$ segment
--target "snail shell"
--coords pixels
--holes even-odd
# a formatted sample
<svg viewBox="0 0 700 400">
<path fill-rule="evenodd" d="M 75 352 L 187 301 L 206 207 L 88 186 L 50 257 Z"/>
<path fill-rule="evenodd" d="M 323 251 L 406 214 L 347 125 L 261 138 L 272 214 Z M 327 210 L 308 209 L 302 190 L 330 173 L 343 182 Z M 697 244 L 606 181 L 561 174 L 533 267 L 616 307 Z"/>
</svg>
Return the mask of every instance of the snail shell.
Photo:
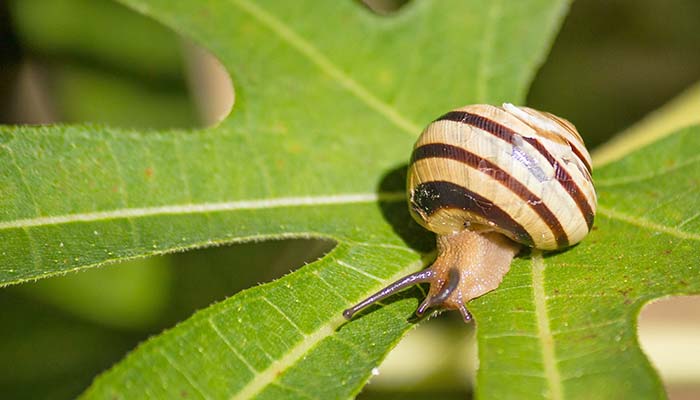
<svg viewBox="0 0 700 400">
<path fill-rule="evenodd" d="M 570 122 L 545 112 L 506 103 L 501 107 L 486 105 L 471 105 L 448 112 L 427 126 L 416 143 L 408 170 L 407 189 L 411 214 L 418 223 L 437 234 L 437 258 L 431 267 L 403 278 L 344 312 L 347 319 L 366 306 L 418 282 L 430 282 L 430 292 L 417 311 L 418 316 L 434 306 L 459 310 L 466 321 L 472 319 L 464 303 L 497 287 L 523 245 L 545 250 L 553 250 L 565 248 L 582 240 L 592 227 L 597 201 L 591 175 L 591 160 L 580 135 Z"/>
<path fill-rule="evenodd" d="M 415 145 L 408 173 L 408 188 L 411 215 L 424 227 L 440 235 L 453 233 L 466 229 L 477 231 L 496 231 L 521 244 L 545 250 L 555 250 L 577 243 L 586 236 L 592 226 L 596 203 L 596 197 L 591 177 L 591 160 L 580 136 L 572 124 L 551 114 L 505 103 L 502 108 L 486 105 L 473 105 L 449 112 L 427 126 Z"/>
</svg>

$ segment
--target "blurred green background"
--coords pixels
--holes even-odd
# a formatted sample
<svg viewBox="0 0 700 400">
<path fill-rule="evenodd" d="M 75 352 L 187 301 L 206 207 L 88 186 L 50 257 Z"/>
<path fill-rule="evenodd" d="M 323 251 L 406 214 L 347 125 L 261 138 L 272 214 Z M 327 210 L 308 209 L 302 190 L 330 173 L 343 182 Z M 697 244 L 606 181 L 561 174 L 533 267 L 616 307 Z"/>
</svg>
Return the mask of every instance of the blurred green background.
<svg viewBox="0 0 700 400">
<path fill-rule="evenodd" d="M 0 123 L 94 122 L 137 129 L 187 128 L 210 125 L 224 116 L 232 101 L 231 83 L 206 53 L 168 29 L 109 0 L 12 0 L 0 3 Z M 105 370 L 143 340 L 189 317 L 194 311 L 258 283 L 267 282 L 319 257 L 333 247 L 329 241 L 291 240 L 226 246 L 124 263 L 0 290 L 0 399 L 72 398 L 83 390 L 99 372 Z M 535 79 L 527 104 L 563 116 L 575 123 L 591 148 L 596 146 L 672 98 L 700 78 L 700 3 L 696 0 L 582 0 L 574 3 L 548 59 Z M 360 398 L 369 399 L 469 398 L 470 391 L 469 375 L 474 367 L 472 331 L 447 314 L 412 333 L 381 369 Z M 364 5 L 389 17 L 403 1 L 379 0 Z M 698 386 L 686 385 L 674 392 L 679 399 L 687 392 L 698 396 Z M 401 356 L 421 362 L 401 363 Z M 429 345 L 442 350 L 426 351 Z"/>
</svg>

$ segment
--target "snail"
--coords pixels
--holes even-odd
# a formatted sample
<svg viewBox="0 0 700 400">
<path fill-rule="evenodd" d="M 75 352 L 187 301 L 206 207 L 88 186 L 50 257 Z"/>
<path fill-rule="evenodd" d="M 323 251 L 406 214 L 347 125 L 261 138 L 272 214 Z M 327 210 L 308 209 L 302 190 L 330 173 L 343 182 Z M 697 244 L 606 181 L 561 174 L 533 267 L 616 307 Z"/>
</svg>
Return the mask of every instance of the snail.
<svg viewBox="0 0 700 400">
<path fill-rule="evenodd" d="M 458 309 L 466 323 L 472 319 L 465 303 L 497 288 L 510 267 L 511 262 L 524 246 L 545 250 L 563 249 L 581 241 L 592 227 L 597 201 L 591 177 L 591 159 L 576 128 L 568 121 L 548 113 L 506 103 L 499 107 L 488 105 L 471 105 L 448 112 L 427 126 L 416 142 L 408 168 L 407 185 L 410 213 L 421 226 L 437 234 L 437 258 L 430 267 L 404 277 L 343 312 L 347 319 L 366 307 L 412 285 L 423 282 L 430 282 L 429 292 L 415 312 L 421 317 L 429 308 Z"/>
</svg>

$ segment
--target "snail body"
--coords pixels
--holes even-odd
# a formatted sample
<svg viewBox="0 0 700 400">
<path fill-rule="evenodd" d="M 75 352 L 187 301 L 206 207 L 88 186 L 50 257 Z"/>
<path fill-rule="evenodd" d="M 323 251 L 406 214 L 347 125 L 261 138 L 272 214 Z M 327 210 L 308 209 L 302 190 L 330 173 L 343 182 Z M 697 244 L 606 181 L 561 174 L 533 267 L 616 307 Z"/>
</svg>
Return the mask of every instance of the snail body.
<svg viewBox="0 0 700 400">
<path fill-rule="evenodd" d="M 513 259 L 523 246 L 546 250 L 562 249 L 581 241 L 591 229 L 596 207 L 596 196 L 591 177 L 591 160 L 580 136 L 572 123 L 548 113 L 506 103 L 501 107 L 486 105 L 471 105 L 448 112 L 427 126 L 416 142 L 408 169 L 407 189 L 410 213 L 419 224 L 437 234 L 437 258 L 429 268 L 403 278 L 344 312 L 345 318 L 351 318 L 357 311 L 406 287 L 421 282 L 430 282 L 429 293 L 416 312 L 419 316 L 432 307 L 459 310 L 466 321 L 472 319 L 464 303 L 496 288 L 507 272 Z"/>
</svg>

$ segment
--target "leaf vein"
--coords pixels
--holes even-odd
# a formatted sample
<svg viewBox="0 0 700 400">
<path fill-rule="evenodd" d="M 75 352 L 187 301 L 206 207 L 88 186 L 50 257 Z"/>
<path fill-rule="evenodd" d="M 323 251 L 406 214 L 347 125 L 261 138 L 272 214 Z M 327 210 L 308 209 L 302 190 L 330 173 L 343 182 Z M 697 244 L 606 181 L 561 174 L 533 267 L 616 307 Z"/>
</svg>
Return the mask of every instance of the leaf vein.
<svg viewBox="0 0 700 400">
<path fill-rule="evenodd" d="M 615 363 L 618 364 L 615 369 L 608 369 L 596 370 L 587 372 L 583 372 L 577 371 L 576 374 L 568 376 L 564 376 L 562 380 L 565 381 L 570 381 L 575 379 L 579 379 L 584 377 L 596 375 L 611 374 L 618 375 L 621 370 L 626 369 L 630 369 L 621 363 Z"/>
<path fill-rule="evenodd" d="M 645 209 L 644 216 L 648 216 L 653 214 L 655 210 L 656 211 L 668 206 L 668 205 L 683 199 L 685 197 L 690 194 L 693 194 L 699 190 L 696 187 L 692 186 L 685 190 L 676 192 L 671 195 L 666 197 L 662 200 L 655 202 L 654 206 Z"/>
<path fill-rule="evenodd" d="M 171 365 L 173 369 L 183 376 L 192 388 L 196 390 L 203 399 L 209 399 L 209 396 L 206 395 L 204 390 L 198 386 L 188 373 L 181 367 L 170 357 L 167 354 L 163 349 L 159 349 L 159 353 L 165 358 L 169 365 Z"/>
<path fill-rule="evenodd" d="M 218 336 L 227 346 L 235 356 L 243 362 L 249 370 L 255 374 L 257 374 L 259 371 L 250 364 L 238 351 L 223 334 L 219 329 L 215 322 L 210 318 L 207 320 L 214 331 Z"/>
<path fill-rule="evenodd" d="M 603 298 L 607 297 L 612 298 L 617 298 L 621 296 L 617 294 L 595 293 L 583 293 L 581 294 L 562 294 L 550 295 L 546 296 L 546 300 L 562 299 L 561 298 L 565 299 L 576 298 Z"/>
<path fill-rule="evenodd" d="M 551 330 L 547 307 L 547 300 L 545 288 L 545 265 L 541 251 L 533 250 L 532 257 L 532 282 L 534 298 L 536 320 L 538 328 L 544 368 L 545 377 L 549 390 L 549 397 L 558 400 L 563 398 L 563 390 L 561 384 L 561 379 L 555 355 L 554 340 Z"/>
<path fill-rule="evenodd" d="M 674 229 L 678 229 L 700 217 L 700 211 L 698 212 L 682 221 L 674 227 Z"/>
<path fill-rule="evenodd" d="M 385 243 L 379 243 L 359 242 L 350 240 L 346 240 L 346 243 L 366 247 L 372 247 L 390 249 L 394 250 L 398 250 L 410 253 L 415 253 L 411 248 L 404 246 L 397 245 Z M 384 199 L 379 201 L 385 201 Z M 400 200 L 396 200 L 397 202 Z"/>
<path fill-rule="evenodd" d="M 304 332 L 286 313 L 275 304 L 266 297 L 262 295 L 261 299 L 266 303 L 269 305 L 277 312 L 286 320 L 291 324 L 293 328 L 297 331 L 298 331 L 305 339 L 306 335 Z"/>
<path fill-rule="evenodd" d="M 9 146 L 3 146 L 7 151 L 10 157 L 11 161 L 13 165 L 16 169 L 21 183 L 30 199 L 34 207 L 34 211 L 36 216 L 41 216 L 41 210 L 32 190 L 26 179 L 25 172 L 19 165 L 15 157 L 14 152 Z"/>
<path fill-rule="evenodd" d="M 595 183 L 597 187 L 610 187 L 630 183 L 634 183 L 659 177 L 673 172 L 681 168 L 689 166 L 700 162 L 700 155 L 687 159 L 672 166 L 659 169 L 649 173 L 629 176 L 617 177 L 609 179 L 596 179 Z"/>
<path fill-rule="evenodd" d="M 671 227 L 664 226 L 647 220 L 643 218 L 631 216 L 621 212 L 599 205 L 598 208 L 598 213 L 604 215 L 609 218 L 621 221 L 646 229 L 665 233 L 683 239 L 700 241 L 700 234 L 698 234 L 687 232 Z"/>
<path fill-rule="evenodd" d="M 503 332 L 505 333 L 500 333 L 488 335 L 482 335 L 481 338 L 487 340 L 491 339 L 495 339 L 511 337 L 537 338 L 539 338 L 539 335 L 535 334 L 526 333 L 518 332 Z"/>
<path fill-rule="evenodd" d="M 537 371 L 529 372 L 531 371 L 510 370 L 498 369 L 500 370 L 491 369 L 490 373 L 495 374 L 513 376 L 521 376 L 525 377 L 542 379 L 546 379 L 546 377 Z"/>
<path fill-rule="evenodd" d="M 590 356 L 601 353 L 605 353 L 610 356 L 611 352 L 611 349 L 607 347 L 602 347 L 591 350 L 578 353 L 568 352 L 567 355 L 558 359 L 560 363 L 566 362 L 570 362 L 574 360 Z M 612 356 L 615 357 L 615 355 Z"/>
<path fill-rule="evenodd" d="M 9 220 L 0 222 L 0 230 L 28 227 L 65 224 L 79 222 L 88 222 L 124 218 L 134 218 L 164 215 L 196 214 L 228 211 L 296 207 L 324 206 L 369 203 L 380 201 L 389 202 L 403 201 L 405 196 L 403 192 L 387 192 L 383 193 L 354 193 L 322 196 L 292 197 L 286 197 L 267 199 L 245 200 L 222 202 L 170 205 L 139 208 L 130 208 L 42 217 Z"/>
<path fill-rule="evenodd" d="M 341 314 L 337 317 L 322 325 L 315 331 L 307 335 L 293 347 L 284 355 L 258 374 L 244 387 L 233 396 L 232 399 L 248 399 L 252 398 L 270 384 L 276 381 L 280 374 L 295 363 L 305 354 L 315 346 L 327 337 L 333 334 L 336 328 L 343 324 L 345 321 Z"/>
<path fill-rule="evenodd" d="M 233 4 L 237 6 L 272 31 L 293 48 L 303 55 L 324 72 L 334 79 L 342 87 L 354 95 L 365 104 L 385 117 L 396 126 L 413 136 L 421 131 L 420 127 L 400 114 L 398 110 L 378 98 L 343 71 L 308 41 L 295 32 L 291 27 L 258 5 L 248 0 L 231 0 Z"/>
<path fill-rule="evenodd" d="M 532 289 L 532 285 L 518 285 L 520 286 L 515 286 L 503 288 L 499 288 L 495 290 L 494 289 L 494 293 L 502 293 L 508 291 L 522 289 Z"/>
<path fill-rule="evenodd" d="M 276 386 L 280 388 L 294 393 L 300 396 L 305 399 L 314 400 L 318 400 L 318 398 L 314 396 L 312 396 L 308 393 L 303 391 L 298 388 L 283 384 L 279 382 L 276 382 L 270 386 Z"/>
<path fill-rule="evenodd" d="M 358 354 L 362 355 L 364 359 L 368 361 L 369 360 L 371 359 L 370 355 L 364 350 L 355 344 L 343 338 L 336 335 L 333 339 L 349 348 L 350 349 Z"/>
<path fill-rule="evenodd" d="M 182 189 L 189 204 L 193 202 L 189 181 L 186 172 L 184 162 L 182 155 L 181 146 L 181 136 L 175 136 L 173 142 L 175 158 L 176 158 L 178 166 L 178 175 L 182 182 Z"/>
<path fill-rule="evenodd" d="M 332 285 L 323 278 L 318 271 L 314 271 L 313 274 L 326 286 L 330 289 L 330 291 L 345 302 L 346 302 L 350 301 L 344 296 Z"/>
<path fill-rule="evenodd" d="M 304 336 L 302 340 L 288 351 L 288 352 L 257 375 L 244 387 L 231 398 L 235 400 L 240 400 L 252 398 L 267 386 L 276 382 L 280 374 L 289 367 L 293 365 L 309 351 L 323 340 L 332 335 L 338 327 L 347 322 L 345 318 L 339 312 L 338 316 L 331 319 L 311 333 Z M 402 276 L 413 270 L 417 267 L 416 263 L 412 263 L 398 271 L 397 276 Z"/>
<path fill-rule="evenodd" d="M 129 208 L 129 199 L 127 191 L 127 186 L 122 167 L 111 144 L 111 140 L 105 140 L 104 142 L 107 150 L 115 166 L 115 171 L 119 186 L 119 192 L 123 208 Z M 140 235 L 137 230 L 136 225 L 131 218 L 127 218 L 127 223 L 129 224 L 132 244 L 134 248 L 138 248 L 140 241 Z"/>
<path fill-rule="evenodd" d="M 39 251 L 37 244 L 34 238 L 29 229 L 25 227 L 22 230 L 25 234 L 27 238 L 29 246 L 28 246 L 30 255 L 31 253 L 32 260 L 36 269 L 40 269 L 42 262 L 42 258 Z"/>
<path fill-rule="evenodd" d="M 551 334 L 555 336 L 558 335 L 567 334 L 594 329 L 597 329 L 609 326 L 628 322 L 625 318 L 620 318 L 595 324 L 589 324 L 568 329 L 562 329 L 552 330 Z"/>
<path fill-rule="evenodd" d="M 490 1 L 491 6 L 488 12 L 486 20 L 484 22 L 484 31 L 480 51 L 481 55 L 476 76 L 475 75 L 476 98 L 479 103 L 487 101 L 487 96 L 488 68 L 492 61 L 492 52 L 493 44 L 496 38 L 496 28 L 498 25 L 497 21 L 500 17 L 502 4 L 501 1 Z"/>
<path fill-rule="evenodd" d="M 263 159 L 263 152 L 252 152 L 252 158 L 257 167 L 256 169 L 262 182 L 262 186 L 264 189 L 266 194 L 272 196 L 274 192 L 274 186 L 272 183 L 272 179 L 269 172 L 269 166 Z M 244 116 L 247 129 L 241 129 L 243 137 L 251 148 L 254 148 L 255 142 L 251 134 L 255 130 L 251 125 L 251 121 L 255 118 L 251 118 L 250 114 L 251 110 L 247 107 Z"/>
<path fill-rule="evenodd" d="M 342 266 L 357 272 L 362 275 L 381 283 L 381 282 L 385 281 L 384 280 L 374 275 L 364 271 L 363 270 L 353 266 L 341 260 L 337 260 L 337 263 Z"/>
</svg>

